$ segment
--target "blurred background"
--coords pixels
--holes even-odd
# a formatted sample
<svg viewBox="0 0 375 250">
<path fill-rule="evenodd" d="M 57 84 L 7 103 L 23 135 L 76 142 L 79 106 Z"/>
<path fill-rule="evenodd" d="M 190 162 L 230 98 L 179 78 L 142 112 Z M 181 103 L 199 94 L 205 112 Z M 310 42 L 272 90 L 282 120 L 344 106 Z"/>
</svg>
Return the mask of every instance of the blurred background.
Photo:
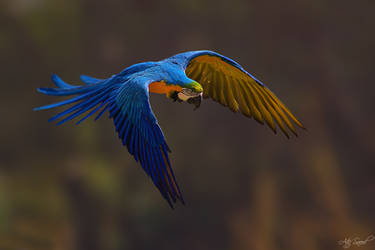
<svg viewBox="0 0 375 250">
<path fill-rule="evenodd" d="M 218 1 L 85 0 L 1 0 L 0 5 L 0 67 L 1 77 L 0 106 L 1 115 L 0 174 L 0 250 L 28 250 L 171 249 L 226 249 L 289 250 L 342 249 L 338 241 L 359 236 L 363 240 L 375 233 L 375 119 L 374 115 L 375 99 L 374 68 L 375 62 L 374 1 L 331 1 L 317 0 L 295 1 L 248 1 L 244 0 Z M 72 123 L 57 127 L 46 120 L 57 111 L 33 112 L 32 108 L 59 100 L 36 92 L 36 87 L 52 87 L 51 74 L 58 73 L 65 81 L 78 84 L 79 74 L 106 78 L 137 62 L 162 59 L 179 52 L 201 49 L 214 50 L 234 59 L 270 87 L 306 126 L 308 131 L 298 130 L 299 137 L 288 140 L 280 132 L 276 136 L 267 127 L 208 100 L 196 112 L 187 104 L 172 103 L 163 96 L 151 95 L 152 106 L 172 150 L 171 160 L 187 206 L 179 205 L 172 211 L 148 178 L 117 138 L 111 120 L 103 118 L 95 123 L 90 119 L 79 126 Z M 375 249 L 375 240 L 360 248 Z"/>
</svg>

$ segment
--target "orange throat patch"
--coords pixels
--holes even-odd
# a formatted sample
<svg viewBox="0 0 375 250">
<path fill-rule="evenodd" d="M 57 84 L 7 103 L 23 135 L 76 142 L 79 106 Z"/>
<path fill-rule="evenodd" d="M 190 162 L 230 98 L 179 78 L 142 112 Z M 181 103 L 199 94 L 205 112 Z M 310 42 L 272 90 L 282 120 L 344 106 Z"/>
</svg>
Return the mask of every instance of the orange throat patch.
<svg viewBox="0 0 375 250">
<path fill-rule="evenodd" d="M 180 86 L 171 84 L 172 85 L 165 85 L 167 84 L 163 81 L 159 82 L 154 82 L 149 85 L 149 92 L 161 94 L 165 94 L 168 96 L 171 92 L 176 91 L 180 92 L 183 89 Z"/>
</svg>

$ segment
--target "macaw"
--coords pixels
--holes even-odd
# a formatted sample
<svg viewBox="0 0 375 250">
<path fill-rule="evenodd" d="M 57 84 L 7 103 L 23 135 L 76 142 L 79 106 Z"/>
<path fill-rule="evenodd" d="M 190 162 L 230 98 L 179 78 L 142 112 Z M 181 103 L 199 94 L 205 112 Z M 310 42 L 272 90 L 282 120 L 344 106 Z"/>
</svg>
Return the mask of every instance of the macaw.
<svg viewBox="0 0 375 250">
<path fill-rule="evenodd" d="M 80 123 L 95 113 L 97 113 L 95 120 L 99 119 L 105 112 L 109 110 L 109 118 L 113 119 L 114 125 L 120 139 L 129 152 L 142 167 L 171 207 L 179 200 L 184 204 L 184 200 L 172 169 L 168 155 L 171 151 L 166 142 L 164 135 L 150 106 L 149 93 L 165 94 L 167 98 L 177 101 L 191 103 L 196 109 L 200 106 L 202 98 L 210 98 L 236 112 L 240 111 L 245 116 L 252 117 L 261 124 L 265 123 L 276 133 L 276 124 L 289 139 L 289 132 L 298 135 L 291 121 L 303 129 L 304 127 L 281 101 L 260 81 L 248 72 L 234 60 L 212 51 L 203 50 L 181 53 L 157 62 L 144 62 L 133 65 L 106 79 L 99 79 L 83 75 L 80 78 L 83 83 L 82 87 L 66 83 L 56 75 L 52 75 L 52 80 L 58 88 L 38 88 L 39 92 L 47 95 L 60 96 L 76 96 L 66 100 L 33 109 L 36 110 L 45 110 L 75 103 L 74 105 L 50 118 L 49 122 L 62 118 L 57 124 L 62 124 L 87 112 L 89 112 L 76 123 Z"/>
</svg>

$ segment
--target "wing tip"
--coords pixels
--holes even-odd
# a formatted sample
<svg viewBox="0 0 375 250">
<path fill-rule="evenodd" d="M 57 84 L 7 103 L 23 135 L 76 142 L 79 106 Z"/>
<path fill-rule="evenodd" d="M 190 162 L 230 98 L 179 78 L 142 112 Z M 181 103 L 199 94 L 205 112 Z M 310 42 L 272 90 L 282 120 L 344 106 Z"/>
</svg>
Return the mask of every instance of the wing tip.
<svg viewBox="0 0 375 250">
<path fill-rule="evenodd" d="M 308 129 L 300 122 L 295 124 L 299 125 L 298 126 L 306 131 L 308 131 Z"/>
</svg>

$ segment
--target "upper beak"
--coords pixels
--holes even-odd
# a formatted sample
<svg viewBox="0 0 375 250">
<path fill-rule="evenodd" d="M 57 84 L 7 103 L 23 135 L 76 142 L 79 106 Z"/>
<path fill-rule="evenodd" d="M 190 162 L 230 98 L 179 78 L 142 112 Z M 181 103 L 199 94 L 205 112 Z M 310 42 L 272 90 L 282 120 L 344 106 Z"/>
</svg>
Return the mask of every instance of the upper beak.
<svg viewBox="0 0 375 250">
<path fill-rule="evenodd" d="M 193 104 L 195 106 L 194 110 L 198 109 L 200 106 L 202 99 L 202 94 L 198 95 L 199 96 L 189 98 L 187 101 L 189 104 Z"/>
</svg>

